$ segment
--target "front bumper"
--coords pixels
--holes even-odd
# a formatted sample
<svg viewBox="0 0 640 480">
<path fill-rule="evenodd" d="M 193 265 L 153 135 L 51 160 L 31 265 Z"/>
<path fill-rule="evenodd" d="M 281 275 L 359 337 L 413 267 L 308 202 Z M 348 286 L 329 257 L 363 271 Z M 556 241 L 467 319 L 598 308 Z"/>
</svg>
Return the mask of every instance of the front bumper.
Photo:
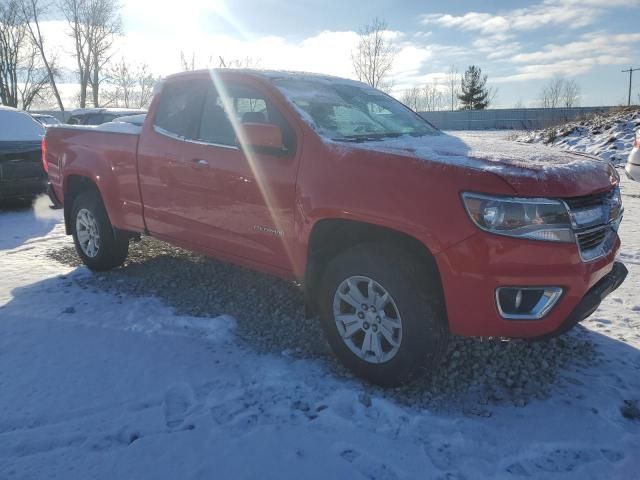
<svg viewBox="0 0 640 480">
<path fill-rule="evenodd" d="M 578 323 L 590 316 L 599 306 L 603 299 L 618 288 L 624 281 L 628 273 L 627 268 L 620 262 L 614 262 L 611 272 L 604 277 L 595 285 L 589 290 L 582 300 L 560 326 L 559 328 L 540 338 L 547 338 L 563 334 L 571 329 Z"/>
<path fill-rule="evenodd" d="M 449 324 L 451 333 L 464 336 L 489 336 L 519 338 L 532 338 L 548 336 L 564 332 L 589 315 L 596 309 L 602 299 L 621 284 L 626 274 L 625 266 L 613 261 L 620 247 L 620 241 L 616 234 L 613 248 L 606 255 L 589 262 L 582 261 L 576 244 L 527 241 L 478 232 L 467 239 L 447 249 L 436 256 L 442 281 Z M 503 318 L 499 313 L 495 298 L 496 289 L 505 286 L 534 287 L 552 286 L 561 287 L 563 291 L 561 298 L 544 317 L 534 320 L 511 320 Z M 606 278 L 607 289 L 601 286 Z"/>
</svg>

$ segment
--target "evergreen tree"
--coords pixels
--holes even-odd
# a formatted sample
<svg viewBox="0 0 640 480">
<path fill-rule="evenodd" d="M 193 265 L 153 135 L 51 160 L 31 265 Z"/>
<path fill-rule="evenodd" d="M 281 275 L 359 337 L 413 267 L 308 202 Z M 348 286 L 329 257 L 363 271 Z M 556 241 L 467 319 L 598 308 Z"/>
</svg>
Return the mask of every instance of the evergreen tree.
<svg viewBox="0 0 640 480">
<path fill-rule="evenodd" d="M 490 93 L 486 86 L 487 75 L 482 75 L 481 69 L 472 64 L 465 72 L 461 82 L 461 93 L 457 95 L 461 103 L 461 109 L 466 110 L 481 110 L 487 108 L 490 98 Z"/>
</svg>

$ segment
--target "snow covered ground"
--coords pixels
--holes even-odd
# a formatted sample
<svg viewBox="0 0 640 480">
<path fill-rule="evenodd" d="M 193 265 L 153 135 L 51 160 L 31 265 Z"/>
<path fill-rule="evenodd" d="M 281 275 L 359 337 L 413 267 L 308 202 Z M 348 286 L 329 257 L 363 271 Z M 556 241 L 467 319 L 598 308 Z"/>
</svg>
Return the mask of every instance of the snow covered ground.
<svg viewBox="0 0 640 480">
<path fill-rule="evenodd" d="M 640 185 L 625 181 L 623 187 L 626 215 L 621 228 L 623 247 L 620 257 L 631 271 L 627 280 L 584 325 L 599 354 L 596 364 L 573 365 L 561 371 L 549 397 L 521 407 L 504 404 L 487 405 L 480 410 L 432 410 L 402 405 L 355 380 L 338 376 L 320 360 L 260 354 L 236 339 L 234 319 L 225 315 L 214 318 L 181 317 L 155 297 L 129 297 L 86 286 L 81 279 L 92 274 L 84 268 L 65 267 L 45 254 L 48 250 L 69 244 L 58 213 L 47 210 L 45 200 L 32 209 L 0 210 L 0 479 L 175 479 L 252 478 L 497 479 L 529 478 L 632 479 L 640 472 L 640 420 L 627 419 L 620 412 L 626 401 L 640 400 Z"/>
</svg>

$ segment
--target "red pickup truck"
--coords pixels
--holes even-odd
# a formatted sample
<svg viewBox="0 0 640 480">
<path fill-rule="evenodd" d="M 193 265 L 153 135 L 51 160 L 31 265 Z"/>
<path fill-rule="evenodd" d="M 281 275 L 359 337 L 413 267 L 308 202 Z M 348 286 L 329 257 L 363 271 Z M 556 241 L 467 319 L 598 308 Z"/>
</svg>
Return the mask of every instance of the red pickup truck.
<svg viewBox="0 0 640 480">
<path fill-rule="evenodd" d="M 361 376 L 384 386 L 408 381 L 419 372 L 437 367 L 450 335 L 540 338 L 562 333 L 592 313 L 605 296 L 622 284 L 627 268 L 614 260 L 620 245 L 617 230 L 623 213 L 617 174 L 611 165 L 590 157 L 478 135 L 445 135 L 392 97 L 358 82 L 313 74 L 239 70 L 212 70 L 177 74 L 161 81 L 143 126 L 55 127 L 48 129 L 42 150 L 53 202 L 64 207 L 66 229 L 73 237 L 79 256 L 93 271 L 119 267 L 126 259 L 130 238 L 143 234 L 257 270 L 300 281 L 304 289 L 309 317 L 319 316 L 331 347 L 343 362 Z"/>
</svg>

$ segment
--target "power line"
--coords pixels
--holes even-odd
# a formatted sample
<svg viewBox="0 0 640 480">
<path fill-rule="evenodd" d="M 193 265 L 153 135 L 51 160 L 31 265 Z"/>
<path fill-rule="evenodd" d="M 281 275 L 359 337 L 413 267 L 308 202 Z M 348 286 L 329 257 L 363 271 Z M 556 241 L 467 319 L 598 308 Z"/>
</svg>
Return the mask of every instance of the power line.
<svg viewBox="0 0 640 480">
<path fill-rule="evenodd" d="M 631 67 L 627 70 L 622 70 L 622 73 L 629 73 L 629 83 L 628 102 L 628 106 L 632 105 L 631 104 L 631 100 L 632 82 L 632 75 L 634 71 L 640 71 L 640 68 L 635 68 Z"/>
</svg>

